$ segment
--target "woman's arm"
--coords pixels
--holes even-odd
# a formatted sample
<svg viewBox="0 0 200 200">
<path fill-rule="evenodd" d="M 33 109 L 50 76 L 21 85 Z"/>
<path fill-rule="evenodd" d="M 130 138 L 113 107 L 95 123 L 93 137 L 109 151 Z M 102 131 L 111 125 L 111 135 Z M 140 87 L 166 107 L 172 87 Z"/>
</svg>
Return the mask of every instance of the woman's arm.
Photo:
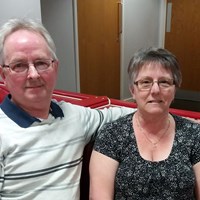
<svg viewBox="0 0 200 200">
<path fill-rule="evenodd" d="M 114 198 L 114 184 L 116 171 L 118 167 L 118 163 L 117 161 L 98 152 L 94 150 L 93 151 L 91 156 L 90 165 L 90 200 L 113 200 Z"/>
<path fill-rule="evenodd" d="M 200 200 L 200 162 L 196 163 L 198 164 L 195 164 L 193 168 L 194 170 L 196 180 L 195 193 L 196 197 L 195 195 L 196 199 L 195 197 L 196 200 Z"/>
</svg>

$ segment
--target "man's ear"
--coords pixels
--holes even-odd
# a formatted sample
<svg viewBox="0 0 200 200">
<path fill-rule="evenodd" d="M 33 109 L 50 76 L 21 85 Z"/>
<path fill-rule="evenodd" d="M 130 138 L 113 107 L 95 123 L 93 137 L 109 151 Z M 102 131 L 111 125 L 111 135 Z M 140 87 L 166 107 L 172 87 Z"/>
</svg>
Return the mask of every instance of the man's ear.
<svg viewBox="0 0 200 200">
<path fill-rule="evenodd" d="M 57 60 L 54 61 L 54 66 L 56 70 L 56 73 L 58 73 L 59 63 L 59 61 Z"/>
<path fill-rule="evenodd" d="M 4 70 L 1 64 L 0 66 L 0 75 L 3 81 L 5 80 L 5 75 Z"/>
</svg>

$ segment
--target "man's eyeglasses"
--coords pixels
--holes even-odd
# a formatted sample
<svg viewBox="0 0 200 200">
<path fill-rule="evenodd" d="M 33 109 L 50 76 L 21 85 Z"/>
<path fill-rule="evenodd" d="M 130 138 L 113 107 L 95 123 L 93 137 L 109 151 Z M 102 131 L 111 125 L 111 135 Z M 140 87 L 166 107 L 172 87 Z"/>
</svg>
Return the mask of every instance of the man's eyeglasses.
<svg viewBox="0 0 200 200">
<path fill-rule="evenodd" d="M 162 79 L 155 81 L 154 81 L 150 79 L 142 79 L 134 82 L 135 86 L 136 84 L 138 88 L 140 90 L 150 90 L 155 82 L 156 83 L 157 83 L 160 89 L 167 89 L 171 87 L 171 86 L 175 84 L 174 80 L 172 79 L 162 78 L 164 79 Z"/>
<path fill-rule="evenodd" d="M 33 65 L 38 72 L 42 72 L 43 71 L 48 70 L 51 65 L 55 60 L 47 59 L 43 60 L 36 60 L 32 63 L 24 62 L 17 62 L 11 63 L 8 65 L 3 65 L 3 67 L 7 67 L 8 68 L 12 71 L 18 73 L 24 73 L 28 71 L 29 70 L 29 66 L 32 65 Z"/>
</svg>

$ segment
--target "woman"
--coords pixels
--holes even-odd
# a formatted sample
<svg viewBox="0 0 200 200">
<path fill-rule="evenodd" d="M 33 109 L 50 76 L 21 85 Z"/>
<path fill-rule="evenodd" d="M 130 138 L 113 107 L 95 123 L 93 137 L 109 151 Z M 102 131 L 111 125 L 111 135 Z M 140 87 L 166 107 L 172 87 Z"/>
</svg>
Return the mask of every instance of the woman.
<svg viewBox="0 0 200 200">
<path fill-rule="evenodd" d="M 128 69 L 130 88 L 133 97 L 136 101 L 138 109 L 135 113 L 128 115 L 114 122 L 107 124 L 101 131 L 95 143 L 90 163 L 91 182 L 90 195 L 90 199 L 99 200 L 109 200 L 113 199 L 118 200 L 141 200 L 156 200 L 161 199 L 168 200 L 185 200 L 200 199 L 200 125 L 189 120 L 169 113 L 169 107 L 175 96 L 176 88 L 181 86 L 181 74 L 178 62 L 174 55 L 164 49 L 152 48 L 143 49 L 136 53 L 131 60 Z"/>
</svg>

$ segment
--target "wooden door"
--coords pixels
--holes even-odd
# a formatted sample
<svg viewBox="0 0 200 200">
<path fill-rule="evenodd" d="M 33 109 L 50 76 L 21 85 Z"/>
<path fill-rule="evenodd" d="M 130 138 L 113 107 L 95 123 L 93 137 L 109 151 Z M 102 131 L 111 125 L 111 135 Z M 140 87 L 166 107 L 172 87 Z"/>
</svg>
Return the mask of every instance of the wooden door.
<svg viewBox="0 0 200 200">
<path fill-rule="evenodd" d="M 120 98 L 120 51 L 119 28 L 119 5 L 117 0 L 77 0 L 78 26 L 79 53 L 80 75 L 80 89 L 81 93 L 84 93 L 96 95 L 105 95 L 112 98 Z"/>
<path fill-rule="evenodd" d="M 200 0 L 168 0 L 167 3 L 172 3 L 171 28 L 170 32 L 166 32 L 165 41 L 165 47 L 176 55 L 181 65 L 182 75 L 183 73 L 183 78 L 182 89 L 193 91 L 200 91 L 200 11 Z"/>
</svg>

